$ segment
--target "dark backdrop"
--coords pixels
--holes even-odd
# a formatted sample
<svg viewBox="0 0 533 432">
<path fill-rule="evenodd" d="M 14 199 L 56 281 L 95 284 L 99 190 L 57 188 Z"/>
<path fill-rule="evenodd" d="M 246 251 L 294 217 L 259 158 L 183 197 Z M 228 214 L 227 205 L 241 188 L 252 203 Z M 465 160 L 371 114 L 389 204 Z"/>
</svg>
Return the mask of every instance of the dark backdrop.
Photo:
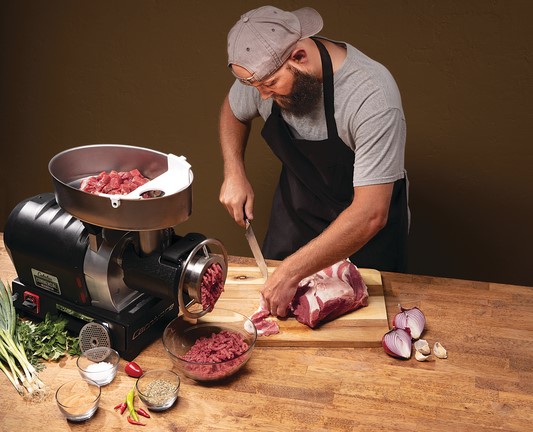
<svg viewBox="0 0 533 432">
<path fill-rule="evenodd" d="M 332 1 L 272 1 L 277 6 L 291 10 L 306 5 L 319 9 L 326 23 L 322 35 L 349 42 L 390 68 L 401 90 L 408 126 L 407 167 L 411 184 L 412 231 L 410 237 L 410 272 L 423 274 L 533 285 L 532 259 L 533 229 L 533 183 L 529 177 L 533 160 L 531 129 L 533 122 L 532 2 L 515 0 L 469 1 L 392 0 Z M 94 143 L 119 143 L 136 145 L 187 156 L 195 173 L 193 215 L 177 231 L 199 231 L 222 240 L 231 254 L 251 256 L 242 233 L 217 200 L 223 174 L 217 136 L 218 108 L 233 78 L 226 68 L 226 33 L 243 11 L 265 4 L 255 1 L 94 0 L 90 1 L 54 0 L 3 0 L 0 9 L 0 140 L 2 147 L 0 203 L 0 221 L 2 228 L 10 211 L 20 200 L 52 188 L 47 166 L 50 157 L 67 148 Z M 264 237 L 274 183 L 280 168 L 255 130 L 249 148 L 247 166 L 257 194 L 255 230 L 260 238 Z"/>
</svg>

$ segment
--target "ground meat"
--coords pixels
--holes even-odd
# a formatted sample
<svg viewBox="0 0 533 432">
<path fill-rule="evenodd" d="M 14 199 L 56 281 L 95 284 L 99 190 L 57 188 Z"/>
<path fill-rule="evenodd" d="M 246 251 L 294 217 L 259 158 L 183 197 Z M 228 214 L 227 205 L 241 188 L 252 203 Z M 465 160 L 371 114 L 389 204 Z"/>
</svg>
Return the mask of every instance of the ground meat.
<svg viewBox="0 0 533 432">
<path fill-rule="evenodd" d="M 86 178 L 82 180 L 80 187 L 82 191 L 95 194 L 126 195 L 149 181 L 149 179 L 143 176 L 137 168 L 130 171 L 120 172 L 113 170 L 108 173 L 104 171 L 97 175 Z"/>
<path fill-rule="evenodd" d="M 212 309 L 222 293 L 224 288 L 224 273 L 220 264 L 215 263 L 209 267 L 204 274 L 201 284 L 201 301 L 203 309 Z"/>
<path fill-rule="evenodd" d="M 244 341 L 244 337 L 240 333 L 226 330 L 223 330 L 218 333 L 212 333 L 210 337 L 200 337 L 190 349 L 187 353 L 179 358 L 193 363 L 186 366 L 187 371 L 200 379 L 210 380 L 224 378 L 246 361 L 246 356 L 242 357 L 240 356 L 249 349 L 249 345 Z"/>
<path fill-rule="evenodd" d="M 200 337 L 189 350 L 186 354 L 180 357 L 185 360 L 198 363 L 218 363 L 229 360 L 239 356 L 247 350 L 249 346 L 244 340 L 241 333 L 223 330 L 218 333 L 212 333 L 210 337 Z"/>
</svg>

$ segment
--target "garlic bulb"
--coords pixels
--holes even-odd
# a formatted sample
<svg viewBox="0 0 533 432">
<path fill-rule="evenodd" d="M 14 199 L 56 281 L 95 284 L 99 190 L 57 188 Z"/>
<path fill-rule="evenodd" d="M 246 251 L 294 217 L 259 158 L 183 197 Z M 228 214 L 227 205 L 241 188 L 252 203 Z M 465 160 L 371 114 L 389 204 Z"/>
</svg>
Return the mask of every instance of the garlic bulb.
<svg viewBox="0 0 533 432">
<path fill-rule="evenodd" d="M 441 359 L 445 359 L 448 357 L 446 349 L 438 342 L 435 342 L 433 349 L 433 352 L 435 356 Z"/>
</svg>

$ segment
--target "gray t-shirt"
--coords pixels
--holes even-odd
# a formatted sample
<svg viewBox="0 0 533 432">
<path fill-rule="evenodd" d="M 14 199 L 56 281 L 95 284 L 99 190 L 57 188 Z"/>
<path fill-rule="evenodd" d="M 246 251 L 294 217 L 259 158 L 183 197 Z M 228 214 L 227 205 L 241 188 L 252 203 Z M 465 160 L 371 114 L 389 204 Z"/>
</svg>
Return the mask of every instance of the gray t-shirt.
<svg viewBox="0 0 533 432">
<path fill-rule="evenodd" d="M 355 152 L 353 186 L 361 186 L 393 182 L 405 176 L 404 161 L 406 134 L 406 125 L 399 90 L 393 77 L 387 69 L 352 46 L 344 42 L 332 41 L 347 46 L 347 55 L 343 64 L 334 74 L 335 118 L 339 135 L 343 142 Z M 237 119 L 247 121 L 259 116 L 266 120 L 271 113 L 272 99 L 262 100 L 257 89 L 241 84 L 237 79 L 230 90 L 229 97 L 230 106 Z M 283 117 L 289 126 L 296 139 L 321 140 L 328 138 L 323 103 L 321 103 L 314 112 L 307 116 L 298 118 L 283 112 Z"/>
</svg>

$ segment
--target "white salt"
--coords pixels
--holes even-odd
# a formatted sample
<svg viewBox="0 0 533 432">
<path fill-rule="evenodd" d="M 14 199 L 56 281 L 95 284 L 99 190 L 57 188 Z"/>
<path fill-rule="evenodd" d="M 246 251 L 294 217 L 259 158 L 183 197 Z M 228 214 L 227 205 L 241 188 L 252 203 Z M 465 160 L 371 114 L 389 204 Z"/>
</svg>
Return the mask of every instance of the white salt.
<svg viewBox="0 0 533 432">
<path fill-rule="evenodd" d="M 97 383 L 97 384 L 101 384 L 108 383 L 111 376 L 113 372 L 113 366 L 110 362 L 101 361 L 103 362 L 93 363 L 87 366 L 86 370 L 89 374 L 90 379 Z"/>
</svg>

